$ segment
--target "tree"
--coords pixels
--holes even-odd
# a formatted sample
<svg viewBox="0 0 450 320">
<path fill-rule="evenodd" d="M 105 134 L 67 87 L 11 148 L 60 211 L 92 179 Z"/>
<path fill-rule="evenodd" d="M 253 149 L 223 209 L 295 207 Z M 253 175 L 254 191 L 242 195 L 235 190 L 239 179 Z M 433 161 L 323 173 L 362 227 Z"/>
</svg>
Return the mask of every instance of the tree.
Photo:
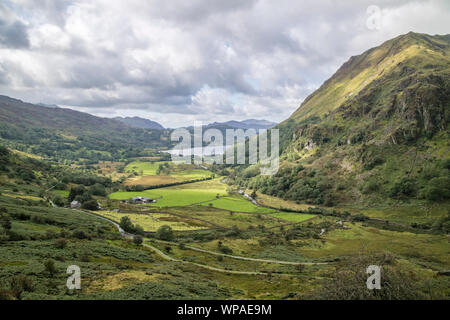
<svg viewBox="0 0 450 320">
<path fill-rule="evenodd" d="M 173 231 L 171 227 L 167 225 L 163 225 L 157 230 L 156 234 L 156 238 L 162 240 L 168 241 L 172 241 L 174 238 L 174 236 Z"/>
<path fill-rule="evenodd" d="M 143 242 L 143 237 L 139 235 L 135 235 L 134 237 L 133 235 L 133 242 L 137 245 L 141 245 Z"/>
<path fill-rule="evenodd" d="M 68 198 L 69 202 L 73 201 L 77 196 L 80 196 L 84 194 L 86 190 L 85 189 L 83 186 L 77 186 L 72 188 L 71 187 Z"/>
<path fill-rule="evenodd" d="M 86 202 L 85 201 L 82 205 L 82 208 L 88 210 L 98 210 L 98 204 L 96 200 L 90 200 Z"/>
<path fill-rule="evenodd" d="M 119 225 L 124 231 L 128 232 L 132 232 L 133 228 L 133 225 L 129 217 L 127 216 L 125 216 L 121 218 Z"/>
<path fill-rule="evenodd" d="M 107 194 L 105 187 L 101 184 L 99 183 L 95 183 L 94 185 L 89 188 L 89 192 L 93 195 L 102 196 L 106 196 Z"/>
</svg>

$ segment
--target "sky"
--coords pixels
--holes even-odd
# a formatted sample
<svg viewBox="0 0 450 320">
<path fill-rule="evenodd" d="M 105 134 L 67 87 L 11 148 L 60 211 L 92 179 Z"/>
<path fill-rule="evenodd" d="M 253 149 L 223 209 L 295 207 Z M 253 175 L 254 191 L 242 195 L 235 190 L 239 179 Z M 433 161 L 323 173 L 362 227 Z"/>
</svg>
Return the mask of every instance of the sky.
<svg viewBox="0 0 450 320">
<path fill-rule="evenodd" d="M 411 31 L 432 34 L 450 34 L 450 1 L 360 0 L 270 0 L 145 0 L 82 0 L 72 1 L 50 0 L 1 0 L 0 5 L 0 93 L 32 103 L 54 104 L 104 117 L 137 116 L 154 120 L 167 127 L 191 126 L 196 121 L 208 122 L 255 118 L 279 122 L 285 119 L 298 108 L 302 101 L 325 81 L 348 59 L 401 34 Z"/>
</svg>

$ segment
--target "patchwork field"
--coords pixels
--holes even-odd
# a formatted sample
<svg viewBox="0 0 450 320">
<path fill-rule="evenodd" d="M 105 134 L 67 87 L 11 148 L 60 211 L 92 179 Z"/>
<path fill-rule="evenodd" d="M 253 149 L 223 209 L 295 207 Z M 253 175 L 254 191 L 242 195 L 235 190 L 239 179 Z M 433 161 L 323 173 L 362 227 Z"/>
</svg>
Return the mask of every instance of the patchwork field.
<svg viewBox="0 0 450 320">
<path fill-rule="evenodd" d="M 225 185 L 220 184 L 217 180 L 210 180 L 212 181 L 207 181 L 183 185 L 171 187 L 147 190 L 139 192 L 128 192 L 124 191 L 120 192 L 116 192 L 109 195 L 109 199 L 120 200 L 125 200 L 139 196 L 152 198 L 157 200 L 157 202 L 148 205 L 162 207 L 185 206 L 208 201 L 216 199 L 217 195 L 222 196 L 227 195 Z"/>
<path fill-rule="evenodd" d="M 136 185 L 152 186 L 187 181 L 202 179 L 210 177 L 213 174 L 209 171 L 190 164 L 179 164 L 177 165 L 167 161 L 157 161 L 153 162 L 145 161 L 135 161 L 128 164 L 125 168 L 125 172 L 129 173 L 133 173 L 137 176 L 129 178 L 125 181 L 125 185 L 131 186 Z M 159 170 L 160 166 L 163 166 L 163 170 Z"/>
<path fill-rule="evenodd" d="M 118 222 L 122 216 L 128 215 L 134 223 L 141 225 L 145 231 L 155 232 L 161 225 L 167 224 L 177 231 L 186 230 L 198 230 L 206 228 L 229 228 L 236 227 L 243 230 L 260 226 L 271 228 L 291 222 L 300 222 L 314 217 L 314 215 L 289 213 L 257 206 L 241 195 L 227 193 L 227 186 L 217 179 L 164 188 L 147 190 L 140 192 L 116 192 L 109 195 L 110 199 L 119 200 L 126 200 L 138 196 L 149 197 L 158 201 L 147 205 L 139 206 L 139 210 L 144 210 L 147 206 L 163 208 L 164 213 L 118 213 L 101 211 L 101 214 Z"/>
</svg>

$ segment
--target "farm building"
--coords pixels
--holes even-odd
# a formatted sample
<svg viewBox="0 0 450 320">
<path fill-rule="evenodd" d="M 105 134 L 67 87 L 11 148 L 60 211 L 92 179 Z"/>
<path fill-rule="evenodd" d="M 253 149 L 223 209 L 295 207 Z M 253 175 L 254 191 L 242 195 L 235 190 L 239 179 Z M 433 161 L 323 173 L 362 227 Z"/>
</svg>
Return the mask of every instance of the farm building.
<svg viewBox="0 0 450 320">
<path fill-rule="evenodd" d="M 155 203 L 156 201 L 155 199 L 151 199 L 146 197 L 142 197 L 138 196 L 140 197 L 134 197 L 129 200 L 130 203 L 138 204 L 141 203 Z"/>
</svg>

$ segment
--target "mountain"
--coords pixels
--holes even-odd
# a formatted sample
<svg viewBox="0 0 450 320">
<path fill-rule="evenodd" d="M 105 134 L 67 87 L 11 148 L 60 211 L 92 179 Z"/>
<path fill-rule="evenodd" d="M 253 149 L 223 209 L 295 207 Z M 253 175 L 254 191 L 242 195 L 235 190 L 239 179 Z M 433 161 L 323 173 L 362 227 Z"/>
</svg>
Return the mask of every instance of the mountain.
<svg viewBox="0 0 450 320">
<path fill-rule="evenodd" d="M 259 177 L 246 181 L 247 185 L 265 193 L 301 202 L 331 205 L 335 203 L 376 203 L 420 199 L 441 202 L 450 197 L 449 153 L 450 85 L 450 35 L 440 35 L 432 36 L 413 32 L 395 38 L 350 59 L 340 67 L 338 71 L 317 90 L 310 95 L 290 117 L 276 127 L 280 129 L 281 167 L 276 177 L 264 179 Z"/>
<path fill-rule="evenodd" d="M 148 129 L 163 130 L 165 129 L 162 125 L 157 122 L 151 120 L 138 117 L 115 117 L 114 120 L 117 120 L 122 122 L 132 127 L 139 128 Z"/>
<path fill-rule="evenodd" d="M 225 127 L 237 129 L 245 129 L 243 130 L 252 129 L 258 130 L 263 129 L 268 129 L 273 127 L 277 124 L 276 123 L 265 120 L 249 119 L 248 120 L 238 121 L 233 120 L 225 122 L 215 122 L 207 125 L 208 129 L 210 127 Z"/>
<path fill-rule="evenodd" d="M 24 102 L 20 100 L 0 95 L 0 142 L 16 149 L 60 160 L 83 160 L 91 162 L 98 160 L 111 160 L 118 159 L 124 156 L 136 156 L 145 154 L 147 147 L 152 149 L 163 146 L 167 147 L 169 143 L 165 133 L 158 130 L 151 130 L 131 127 L 117 120 L 98 117 L 85 113 L 65 108 L 51 108 Z"/>
</svg>

